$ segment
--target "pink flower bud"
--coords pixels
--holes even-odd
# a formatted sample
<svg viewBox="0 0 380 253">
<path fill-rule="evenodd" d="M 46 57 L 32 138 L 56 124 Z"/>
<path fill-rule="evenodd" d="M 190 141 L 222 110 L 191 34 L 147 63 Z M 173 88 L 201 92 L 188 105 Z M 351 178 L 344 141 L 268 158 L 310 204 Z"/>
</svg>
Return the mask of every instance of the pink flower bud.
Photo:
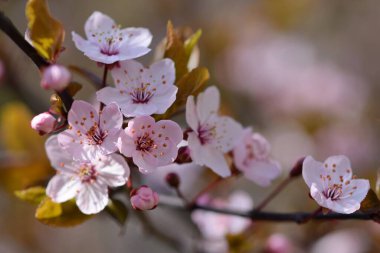
<svg viewBox="0 0 380 253">
<path fill-rule="evenodd" d="M 51 90 L 61 91 L 65 89 L 68 85 L 71 79 L 71 74 L 67 68 L 63 66 L 59 65 L 52 65 L 48 67 L 43 71 L 41 82 L 41 85 L 44 89 Z"/>
<path fill-rule="evenodd" d="M 35 130 L 41 135 L 47 134 L 52 132 L 55 129 L 57 122 L 56 118 L 54 116 L 47 112 L 44 112 L 34 117 L 31 122 L 31 127 Z"/>
<path fill-rule="evenodd" d="M 130 200 L 132 205 L 134 209 L 139 210 L 149 210 L 153 209 L 157 206 L 159 201 L 159 197 L 157 193 L 147 186 L 143 185 L 137 189 L 134 189 L 131 193 L 131 198 Z"/>
</svg>

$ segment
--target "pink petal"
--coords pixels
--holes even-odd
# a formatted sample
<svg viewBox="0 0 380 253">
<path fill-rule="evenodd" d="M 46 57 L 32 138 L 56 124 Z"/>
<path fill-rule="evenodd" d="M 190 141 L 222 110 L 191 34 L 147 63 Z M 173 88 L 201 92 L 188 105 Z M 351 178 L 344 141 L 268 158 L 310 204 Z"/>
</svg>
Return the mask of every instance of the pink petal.
<svg viewBox="0 0 380 253">
<path fill-rule="evenodd" d="M 146 83 L 150 83 L 152 86 L 157 87 L 157 92 L 156 90 L 157 95 L 160 95 L 161 93 L 165 93 L 169 87 L 173 87 L 175 79 L 175 71 L 174 62 L 170 59 L 163 59 L 151 65 L 147 71 L 142 72 L 142 78 Z"/>
<path fill-rule="evenodd" d="M 198 131 L 199 123 L 198 117 L 196 113 L 196 109 L 195 105 L 194 98 L 193 96 L 189 96 L 187 99 L 186 108 L 186 121 L 192 130 L 197 131 Z"/>
<path fill-rule="evenodd" d="M 161 120 L 156 123 L 154 128 L 156 131 L 156 135 L 154 136 L 160 136 L 159 139 L 162 140 L 169 139 L 174 143 L 172 144 L 178 145 L 183 139 L 183 133 L 181 127 L 175 122 L 171 120 Z"/>
<path fill-rule="evenodd" d="M 85 135 L 90 128 L 98 124 L 99 118 L 97 110 L 90 104 L 84 101 L 80 100 L 75 100 L 72 105 L 71 109 L 68 114 L 68 121 L 72 128 L 81 132 L 81 134 Z"/>
<path fill-rule="evenodd" d="M 120 134 L 117 145 L 121 153 L 127 157 L 132 157 L 132 156 L 136 149 L 136 144 L 135 146 L 133 135 L 131 136 L 125 133 L 125 131 L 122 131 Z"/>
<path fill-rule="evenodd" d="M 250 165 L 250 167 L 245 169 L 243 172 L 245 177 L 263 187 L 269 186 L 273 180 L 277 178 L 280 174 L 281 170 L 278 164 L 274 162 L 268 161 L 253 161 Z"/>
<path fill-rule="evenodd" d="M 99 180 L 100 180 L 109 186 L 115 187 L 124 185 L 126 183 L 126 179 L 129 177 L 130 171 L 128 164 L 122 156 L 115 154 L 111 154 L 111 155 L 100 158 L 104 160 L 105 160 L 104 163 L 105 164 L 101 163 L 102 166 L 96 169 L 99 173 Z"/>
<path fill-rule="evenodd" d="M 200 123 L 201 124 L 205 123 L 212 113 L 213 114 L 219 113 L 218 112 L 220 104 L 220 95 L 219 90 L 214 86 L 210 86 L 212 87 L 207 88 L 204 92 L 200 93 L 197 98 L 196 108 L 196 112 L 198 116 Z"/>
<path fill-rule="evenodd" d="M 112 129 L 117 129 L 117 130 L 121 129 L 123 121 L 123 117 L 117 105 L 118 104 L 112 103 L 105 107 L 101 113 L 100 118 L 100 129 L 109 131 Z"/>
<path fill-rule="evenodd" d="M 166 112 L 173 103 L 175 102 L 178 89 L 178 87 L 174 85 L 171 85 L 166 89 L 165 93 L 161 93 L 160 91 L 160 94 L 157 93 L 151 98 L 150 103 L 155 105 L 156 109 L 154 113 L 158 114 L 162 114 Z"/>
<path fill-rule="evenodd" d="M 331 181 L 334 183 L 343 183 L 352 178 L 352 172 L 351 165 L 349 159 L 345 156 L 339 155 L 341 156 L 334 156 L 330 157 L 325 161 L 323 166 L 324 166 L 326 173 L 330 175 L 332 179 Z"/>
<path fill-rule="evenodd" d="M 150 44 L 152 40 L 152 35 L 148 29 L 144 28 L 135 28 L 131 27 L 133 28 L 127 28 L 123 29 L 120 31 L 123 35 L 123 36 L 127 38 L 125 43 L 129 45 L 130 46 L 135 45 L 133 46 L 144 47 L 148 47 Z"/>
<path fill-rule="evenodd" d="M 321 184 L 322 178 L 321 180 L 320 175 L 325 176 L 325 172 L 323 168 L 323 164 L 322 163 L 315 160 L 310 156 L 306 157 L 303 163 L 303 165 L 302 174 L 305 181 L 310 188 L 312 184 L 315 183 Z"/>
</svg>

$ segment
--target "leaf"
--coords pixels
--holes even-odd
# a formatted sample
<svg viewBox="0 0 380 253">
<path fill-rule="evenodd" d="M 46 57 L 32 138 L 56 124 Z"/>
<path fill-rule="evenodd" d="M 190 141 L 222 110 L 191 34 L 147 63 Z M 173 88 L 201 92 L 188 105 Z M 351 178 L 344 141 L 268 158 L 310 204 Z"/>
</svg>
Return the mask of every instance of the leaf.
<svg viewBox="0 0 380 253">
<path fill-rule="evenodd" d="M 28 31 L 29 39 L 33 45 L 40 55 L 48 60 L 54 60 L 59 52 L 61 51 L 61 47 L 64 39 L 64 30 L 62 24 L 51 16 L 47 5 L 46 0 L 29 0 L 26 5 L 26 16 L 28 20 Z"/>
<path fill-rule="evenodd" d="M 66 202 L 62 203 L 54 203 L 49 197 L 45 197 L 42 201 L 38 207 L 36 211 L 35 216 L 40 222 L 46 225 L 57 227 L 71 227 L 82 223 L 93 217 L 93 215 L 86 215 L 81 212 L 76 205 L 74 200 L 70 200 Z"/>
<path fill-rule="evenodd" d="M 179 110 L 185 106 L 188 96 L 192 95 L 196 96 L 204 87 L 209 79 L 209 73 L 207 68 L 203 67 L 197 67 L 187 74 L 177 83 L 178 89 L 176 101 L 173 104 L 167 111 L 164 115 L 155 115 L 156 120 L 169 118 Z"/>
<path fill-rule="evenodd" d="M 49 112 L 56 115 L 64 115 L 65 113 L 64 105 L 62 100 L 60 96 L 57 94 L 55 93 L 51 95 L 50 100 L 50 104 Z"/>
<path fill-rule="evenodd" d="M 175 64 L 176 74 L 176 80 L 178 80 L 184 75 L 188 72 L 187 67 L 188 58 L 187 55 L 184 45 L 184 43 L 174 29 L 173 25 L 170 20 L 169 22 L 168 20 L 167 29 L 167 38 L 166 49 L 164 54 L 164 58 L 169 58 L 173 60 Z"/>
<path fill-rule="evenodd" d="M 380 210 L 380 202 L 375 192 L 371 189 L 370 189 L 366 197 L 361 203 L 361 205 L 360 210 L 364 212 L 369 213 L 379 212 Z"/>
<path fill-rule="evenodd" d="M 127 218 L 128 212 L 128 210 L 124 203 L 122 201 L 115 199 L 111 200 L 110 200 L 105 210 L 116 222 L 122 226 L 125 224 Z"/>
<path fill-rule="evenodd" d="M 188 59 L 189 59 L 193 50 L 197 44 L 202 34 L 202 30 L 200 28 L 199 30 L 187 39 L 184 44 L 185 50 L 186 55 Z"/>
<path fill-rule="evenodd" d="M 77 92 L 81 90 L 83 86 L 80 84 L 76 82 L 71 82 L 66 89 L 66 92 L 72 97 L 74 97 L 75 96 Z"/>
<path fill-rule="evenodd" d="M 15 191 L 14 194 L 20 199 L 28 202 L 32 204 L 38 204 L 44 199 L 46 195 L 45 192 L 45 188 L 40 186 L 35 186 L 37 187 L 31 187 L 27 189 L 23 190 Z"/>
</svg>

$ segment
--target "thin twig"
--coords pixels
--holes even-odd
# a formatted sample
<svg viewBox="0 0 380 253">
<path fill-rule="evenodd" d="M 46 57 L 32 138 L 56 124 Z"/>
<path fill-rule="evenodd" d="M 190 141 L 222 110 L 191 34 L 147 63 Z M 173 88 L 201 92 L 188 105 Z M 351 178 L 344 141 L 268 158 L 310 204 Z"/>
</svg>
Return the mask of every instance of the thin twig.
<svg viewBox="0 0 380 253">
<path fill-rule="evenodd" d="M 259 211 L 261 210 L 275 197 L 292 181 L 293 177 L 288 177 L 283 181 L 272 191 L 270 195 L 265 198 L 254 210 L 255 211 Z"/>
</svg>

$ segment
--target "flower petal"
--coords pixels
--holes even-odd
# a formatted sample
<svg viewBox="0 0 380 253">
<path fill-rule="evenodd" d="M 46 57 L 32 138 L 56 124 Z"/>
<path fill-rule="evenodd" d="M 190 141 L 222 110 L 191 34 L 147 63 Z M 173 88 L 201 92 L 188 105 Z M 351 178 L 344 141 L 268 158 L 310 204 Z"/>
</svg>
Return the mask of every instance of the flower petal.
<svg viewBox="0 0 380 253">
<path fill-rule="evenodd" d="M 338 156 L 332 156 L 327 159 L 324 163 L 324 167 L 327 173 L 331 176 L 332 180 L 330 180 L 334 183 L 343 183 L 352 178 L 352 172 L 351 165 L 349 160 L 346 156 L 340 155 Z"/>
<path fill-rule="evenodd" d="M 210 115 L 218 113 L 219 108 L 220 104 L 220 95 L 219 90 L 215 87 L 217 86 L 212 86 L 208 88 L 204 91 L 205 92 L 200 93 L 197 98 L 196 110 L 200 123 L 201 124 L 205 123 L 208 119 Z"/>
<path fill-rule="evenodd" d="M 97 169 L 99 173 L 99 180 L 100 180 L 109 186 L 114 187 L 121 186 L 125 184 L 126 180 L 129 176 L 130 172 L 129 166 L 128 165 L 122 156 L 115 154 L 110 154 L 112 155 L 102 157 L 101 159 L 104 160 Z"/>
<path fill-rule="evenodd" d="M 119 109 L 118 105 L 115 103 L 111 103 L 105 107 L 101 113 L 100 118 L 100 126 L 102 130 L 106 130 L 117 129 L 117 130 L 121 129 L 123 121 L 123 117 L 122 114 Z"/>
<path fill-rule="evenodd" d="M 83 184 L 82 188 L 78 194 L 76 199 L 76 203 L 80 210 L 85 214 L 94 214 L 99 212 L 104 209 L 108 202 L 108 190 L 106 185 L 95 182 L 95 183 L 90 184 L 90 183 Z"/>
<path fill-rule="evenodd" d="M 189 96 L 187 99 L 186 108 L 186 121 L 188 125 L 189 125 L 191 129 L 197 132 L 198 130 L 199 124 L 199 120 L 197 115 L 196 110 L 194 99 L 194 97 L 193 96 Z"/>
<path fill-rule="evenodd" d="M 281 170 L 281 169 L 278 163 L 270 161 L 252 161 L 252 163 L 250 163 L 250 168 L 245 169 L 243 172 L 245 177 L 254 182 L 260 186 L 265 187 L 270 185 L 272 180 L 276 179 L 280 174 Z"/>
<path fill-rule="evenodd" d="M 170 87 L 174 85 L 175 77 L 175 71 L 174 62 L 170 59 L 167 58 L 154 63 L 147 70 L 142 73 L 142 78 L 144 82 L 149 83 L 153 86 L 155 87 L 159 87 L 156 92 L 158 94 L 166 92 L 166 90 Z"/>
<path fill-rule="evenodd" d="M 310 188 L 313 183 L 319 183 L 319 185 L 321 181 L 320 176 L 323 175 L 324 177 L 325 173 L 322 163 L 315 160 L 310 156 L 308 156 L 304 159 L 302 173 L 304 179 L 306 183 Z"/>
<path fill-rule="evenodd" d="M 124 35 L 122 36 L 128 38 L 125 43 L 129 45 L 130 46 L 132 45 L 140 47 L 148 47 L 150 44 L 152 40 L 152 35 L 148 29 L 144 28 L 140 28 L 130 27 L 131 28 L 126 28 L 119 31 Z"/>
<path fill-rule="evenodd" d="M 92 36 L 96 33 L 97 34 L 105 33 L 115 28 L 115 21 L 108 16 L 98 11 L 96 11 L 92 13 L 92 14 L 87 20 L 84 27 L 86 35 L 89 40 L 95 40 L 97 36 Z"/>
<path fill-rule="evenodd" d="M 80 189 L 81 187 L 81 183 L 79 179 L 80 178 L 74 178 L 71 176 L 63 174 L 57 174 L 50 180 L 46 189 L 46 193 L 54 202 L 61 203 L 71 199 L 75 197 Z"/>
</svg>

